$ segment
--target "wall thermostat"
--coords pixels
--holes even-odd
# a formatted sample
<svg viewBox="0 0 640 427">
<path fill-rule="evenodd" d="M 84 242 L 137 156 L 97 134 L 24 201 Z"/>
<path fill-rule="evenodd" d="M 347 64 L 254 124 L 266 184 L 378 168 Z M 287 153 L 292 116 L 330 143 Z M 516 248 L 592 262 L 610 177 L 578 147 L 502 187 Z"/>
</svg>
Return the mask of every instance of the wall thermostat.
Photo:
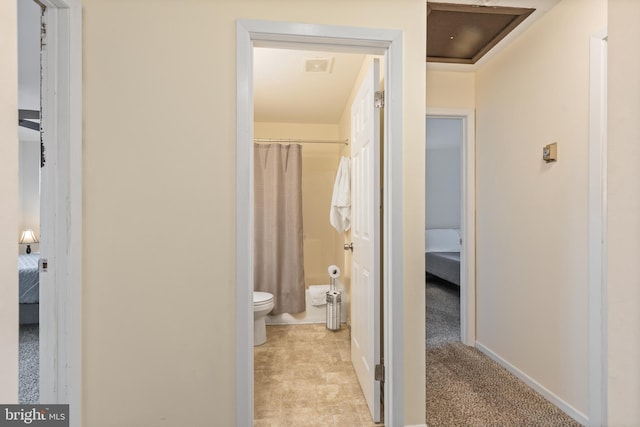
<svg viewBox="0 0 640 427">
<path fill-rule="evenodd" d="M 557 161 L 557 143 L 554 143 L 544 146 L 543 151 L 543 160 L 548 163 L 551 162 Z"/>
</svg>

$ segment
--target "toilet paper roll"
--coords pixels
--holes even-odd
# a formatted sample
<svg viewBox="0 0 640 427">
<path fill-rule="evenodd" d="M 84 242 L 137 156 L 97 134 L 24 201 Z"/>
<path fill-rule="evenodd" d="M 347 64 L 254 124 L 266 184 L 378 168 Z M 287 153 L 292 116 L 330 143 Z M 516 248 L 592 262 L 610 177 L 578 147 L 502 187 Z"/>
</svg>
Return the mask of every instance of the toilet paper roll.
<svg viewBox="0 0 640 427">
<path fill-rule="evenodd" d="M 328 268 L 328 272 L 331 278 L 336 278 L 340 277 L 340 269 L 338 266 L 334 265 L 330 265 Z"/>
</svg>

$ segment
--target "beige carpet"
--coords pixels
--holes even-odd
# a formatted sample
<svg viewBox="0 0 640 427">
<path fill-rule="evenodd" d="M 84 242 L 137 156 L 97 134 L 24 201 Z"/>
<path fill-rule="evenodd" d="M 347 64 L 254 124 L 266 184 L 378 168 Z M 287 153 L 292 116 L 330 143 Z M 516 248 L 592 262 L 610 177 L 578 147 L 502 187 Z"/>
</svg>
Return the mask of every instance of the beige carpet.
<svg viewBox="0 0 640 427">
<path fill-rule="evenodd" d="M 426 420 L 429 427 L 477 426 L 481 427 L 498 426 L 502 427 L 557 426 L 580 426 L 580 425 L 491 359 L 476 349 L 459 343 L 452 343 L 426 352 L 427 397 L 426 404 Z"/>
</svg>

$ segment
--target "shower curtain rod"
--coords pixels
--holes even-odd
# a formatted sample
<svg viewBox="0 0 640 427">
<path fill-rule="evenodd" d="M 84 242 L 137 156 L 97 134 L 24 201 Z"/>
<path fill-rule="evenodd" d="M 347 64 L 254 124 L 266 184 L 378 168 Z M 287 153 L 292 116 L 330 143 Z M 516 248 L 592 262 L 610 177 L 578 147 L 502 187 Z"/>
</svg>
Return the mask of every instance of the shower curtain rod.
<svg viewBox="0 0 640 427">
<path fill-rule="evenodd" d="M 287 143 L 307 143 L 330 144 L 340 144 L 349 145 L 349 140 L 347 139 L 342 141 L 334 140 L 316 140 L 294 139 L 284 139 L 278 138 L 274 139 L 270 138 L 255 138 L 253 142 L 262 143 L 276 143 L 280 142 Z"/>
</svg>

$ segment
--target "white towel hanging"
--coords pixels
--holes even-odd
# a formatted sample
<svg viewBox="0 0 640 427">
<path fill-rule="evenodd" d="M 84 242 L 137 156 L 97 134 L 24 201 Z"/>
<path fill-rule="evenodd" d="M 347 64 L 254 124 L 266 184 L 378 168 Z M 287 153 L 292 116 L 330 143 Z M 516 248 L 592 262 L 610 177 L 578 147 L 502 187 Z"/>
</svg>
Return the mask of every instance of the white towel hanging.
<svg viewBox="0 0 640 427">
<path fill-rule="evenodd" d="M 340 163 L 336 176 L 333 192 L 330 213 L 330 223 L 338 232 L 342 233 L 350 228 L 351 204 L 351 198 L 350 185 L 351 181 L 350 174 L 350 159 L 346 157 L 342 157 Z"/>
</svg>

